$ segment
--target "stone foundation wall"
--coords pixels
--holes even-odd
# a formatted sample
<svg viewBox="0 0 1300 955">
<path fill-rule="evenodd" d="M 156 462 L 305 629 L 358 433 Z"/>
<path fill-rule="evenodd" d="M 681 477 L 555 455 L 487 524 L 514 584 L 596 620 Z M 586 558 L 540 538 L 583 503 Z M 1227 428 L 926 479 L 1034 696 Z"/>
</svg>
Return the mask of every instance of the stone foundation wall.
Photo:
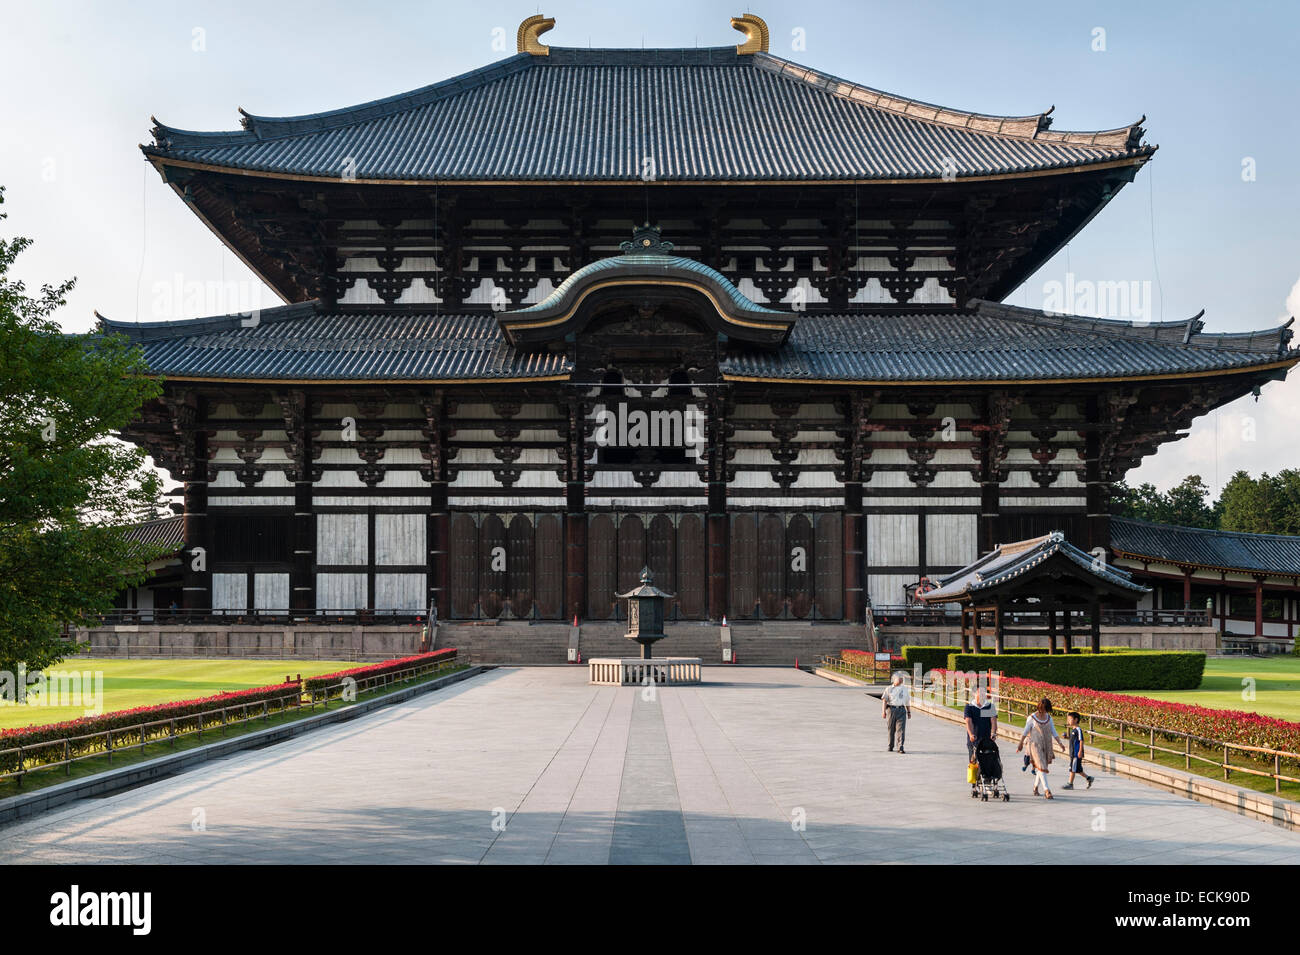
<svg viewBox="0 0 1300 955">
<path fill-rule="evenodd" d="M 413 625 L 351 627 L 342 625 L 230 626 L 206 625 L 117 626 L 75 631 L 75 641 L 90 643 L 89 655 L 108 657 L 206 657 L 365 660 L 381 660 L 410 655 L 419 651 L 421 626 Z"/>
<path fill-rule="evenodd" d="M 1100 628 L 1102 646 L 1122 646 L 1140 649 L 1199 650 L 1214 652 L 1218 646 L 1218 630 L 1211 627 L 1168 627 L 1104 626 Z M 905 644 L 961 646 L 961 632 L 959 627 L 882 626 L 882 638 L 887 646 L 895 650 Z M 1004 641 L 1006 647 L 1047 647 L 1045 638 L 1008 635 Z M 1089 634 L 1085 631 L 1073 635 L 1074 647 L 1088 646 Z M 991 649 L 992 639 L 985 637 L 982 642 L 986 649 Z M 1063 645 L 1063 639 L 1058 632 L 1058 648 Z"/>
</svg>

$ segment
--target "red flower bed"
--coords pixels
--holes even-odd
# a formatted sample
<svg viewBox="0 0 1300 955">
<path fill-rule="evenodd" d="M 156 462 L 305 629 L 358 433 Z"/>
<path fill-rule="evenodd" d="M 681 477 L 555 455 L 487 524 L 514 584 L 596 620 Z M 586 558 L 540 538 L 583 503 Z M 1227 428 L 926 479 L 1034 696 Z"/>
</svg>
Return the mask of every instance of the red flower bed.
<svg viewBox="0 0 1300 955">
<path fill-rule="evenodd" d="M 840 655 L 844 661 L 862 665 L 874 663 L 874 653 L 858 649 L 842 649 Z M 890 667 L 903 667 L 905 662 L 902 656 L 891 654 L 890 661 Z"/>
<path fill-rule="evenodd" d="M 454 660 L 457 654 L 457 648 L 445 648 L 440 650 L 347 669 L 310 678 L 304 682 L 305 689 L 309 692 L 319 691 L 336 685 L 346 678 L 360 679 L 364 677 L 371 677 L 410 668 L 421 664 Z"/>
<path fill-rule="evenodd" d="M 1001 694 L 1024 699 L 1050 698 L 1057 714 L 1075 710 L 1187 734 L 1214 741 L 1300 753 L 1300 724 L 1245 711 L 1213 709 L 1195 705 L 1155 700 L 1142 697 L 1053 684 L 1020 678 L 1003 677 L 1000 681 Z"/>
<path fill-rule="evenodd" d="M 198 714 L 208 711 L 284 698 L 281 705 L 298 705 L 302 685 L 297 680 L 285 683 L 230 692 L 204 697 L 121 710 L 45 725 L 13 728 L 0 731 L 0 751 L 19 746 L 26 747 L 99 733 L 89 740 L 79 740 L 70 744 L 69 755 L 76 756 L 106 749 L 108 737 L 101 734 L 111 733 L 112 745 L 116 747 L 139 743 L 141 723 L 177 720 L 177 731 L 198 723 Z M 27 765 L 33 760 L 62 759 L 62 747 L 45 746 L 26 756 Z M 0 756 L 0 771 L 17 770 L 17 753 Z M 152 728 L 147 734 L 150 738 L 169 735 L 170 725 Z"/>
</svg>

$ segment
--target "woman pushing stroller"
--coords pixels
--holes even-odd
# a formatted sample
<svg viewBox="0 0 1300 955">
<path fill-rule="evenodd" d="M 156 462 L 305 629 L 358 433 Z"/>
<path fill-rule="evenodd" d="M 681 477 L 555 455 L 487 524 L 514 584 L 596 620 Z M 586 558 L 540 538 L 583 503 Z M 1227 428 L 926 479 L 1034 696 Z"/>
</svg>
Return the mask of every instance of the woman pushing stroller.
<svg viewBox="0 0 1300 955">
<path fill-rule="evenodd" d="M 1052 704 L 1049 698 L 1042 698 L 1035 712 L 1027 718 L 1021 739 L 1017 747 L 1017 752 L 1021 752 L 1028 742 L 1028 756 L 1032 763 L 1035 773 L 1035 784 L 1033 792 L 1037 796 L 1041 785 L 1045 798 L 1053 799 L 1047 777 L 1050 764 L 1053 758 L 1053 742 L 1065 753 L 1065 746 L 1054 725 L 1052 718 Z"/>
</svg>

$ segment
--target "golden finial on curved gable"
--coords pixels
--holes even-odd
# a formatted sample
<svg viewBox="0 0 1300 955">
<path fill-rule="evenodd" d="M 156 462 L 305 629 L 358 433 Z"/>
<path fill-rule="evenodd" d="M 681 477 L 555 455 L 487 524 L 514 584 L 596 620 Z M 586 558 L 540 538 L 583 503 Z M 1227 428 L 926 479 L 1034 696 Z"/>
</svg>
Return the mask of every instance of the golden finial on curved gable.
<svg viewBox="0 0 1300 955">
<path fill-rule="evenodd" d="M 549 54 L 549 47 L 540 43 L 539 36 L 555 27 L 555 19 L 538 14 L 529 17 L 522 21 L 517 32 L 517 52 L 544 56 Z"/>
<path fill-rule="evenodd" d="M 737 45 L 737 53 L 743 55 L 759 52 L 767 52 L 769 48 L 769 33 L 768 28 L 764 20 L 756 15 L 750 13 L 746 13 L 739 17 L 733 17 L 730 22 L 731 26 L 742 33 L 746 38 L 745 42 Z"/>
</svg>

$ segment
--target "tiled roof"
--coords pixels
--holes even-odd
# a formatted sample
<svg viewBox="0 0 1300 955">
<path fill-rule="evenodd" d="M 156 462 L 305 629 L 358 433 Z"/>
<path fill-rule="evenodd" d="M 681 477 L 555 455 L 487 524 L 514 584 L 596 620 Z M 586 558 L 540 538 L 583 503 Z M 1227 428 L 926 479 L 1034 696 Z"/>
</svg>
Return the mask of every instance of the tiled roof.
<svg viewBox="0 0 1300 955">
<path fill-rule="evenodd" d="M 799 318 L 784 345 L 770 350 L 728 343 L 720 368 L 731 379 L 869 382 L 1070 380 L 1229 371 L 1300 359 L 1300 352 L 1288 349 L 1289 329 L 1230 335 L 1202 334 L 1186 322 L 1141 325 L 1047 314 L 978 301 L 967 313 L 808 315 Z M 387 380 L 452 381 L 486 379 L 538 379 L 568 376 L 573 363 L 560 352 L 511 348 L 492 313 L 434 314 L 405 311 L 327 311 L 310 302 L 265 310 L 253 321 L 239 315 L 161 323 L 100 322 L 104 331 L 123 333 L 140 344 L 153 371 L 173 377 L 285 380 Z"/>
<path fill-rule="evenodd" d="M 100 320 L 103 331 L 123 333 L 140 343 L 151 370 L 170 377 L 266 380 L 397 380 L 432 381 L 540 379 L 568 375 L 573 366 L 562 353 L 514 351 L 502 337 L 494 315 L 323 312 L 311 302 L 261 311 L 254 326 L 247 317 L 233 316 L 164 323 L 138 324 Z"/>
<path fill-rule="evenodd" d="M 736 378 L 824 381 L 950 381 L 1045 380 L 1134 377 L 1244 368 L 1300 356 L 1287 348 L 1291 336 L 1289 327 L 1244 334 L 1208 334 L 1198 331 L 1200 321 L 1141 324 L 1063 315 L 975 300 L 968 314 L 937 314 L 810 315 L 798 321 L 785 346 L 775 353 L 734 347 L 721 365 L 725 375 Z"/>
<path fill-rule="evenodd" d="M 419 90 L 332 112 L 285 118 L 244 115 L 242 131 L 199 133 L 156 124 L 149 156 L 273 174 L 403 181 L 635 181 L 644 177 L 649 159 L 657 181 L 808 181 L 958 178 L 1046 171 L 1150 156 L 1138 123 L 1102 132 L 1074 133 L 1051 131 L 1048 112 L 1020 117 L 985 116 L 920 103 L 826 75 L 766 53 L 738 55 L 735 48 L 641 50 L 551 48 L 547 57 L 522 53 Z"/>
<path fill-rule="evenodd" d="M 923 599 L 928 603 L 953 602 L 968 596 L 975 596 L 998 588 L 1029 572 L 1057 554 L 1076 566 L 1081 577 L 1091 577 L 1112 587 L 1135 594 L 1145 593 L 1149 588 L 1133 582 L 1128 571 L 1103 563 L 1066 541 L 1062 532 L 1055 531 L 1042 537 L 1001 545 L 955 573 L 941 578 L 939 587 L 924 594 Z"/>
<path fill-rule="evenodd" d="M 1129 518 L 1113 517 L 1111 521 L 1111 548 L 1119 555 L 1246 572 L 1265 572 L 1277 575 L 1300 575 L 1300 537 L 1223 531 L 1160 524 Z"/>
<path fill-rule="evenodd" d="M 161 518 L 132 525 L 124 529 L 126 537 L 131 540 L 146 544 L 155 544 L 167 546 L 179 550 L 184 545 L 184 517 L 179 515 Z"/>
<path fill-rule="evenodd" d="M 511 343 L 526 348 L 528 344 L 560 339 L 578 330 L 579 306 L 586 295 L 611 286 L 683 286 L 699 292 L 711 302 L 712 308 L 706 312 L 710 327 L 734 340 L 770 347 L 778 346 L 786 340 L 797 319 L 792 312 L 775 310 L 753 303 L 721 272 L 697 260 L 670 254 L 673 244 L 663 241 L 658 228 L 648 226 L 635 230 L 633 239 L 622 244 L 623 254 L 599 259 L 573 272 L 551 294 L 535 305 L 497 314 L 504 332 Z"/>
</svg>

